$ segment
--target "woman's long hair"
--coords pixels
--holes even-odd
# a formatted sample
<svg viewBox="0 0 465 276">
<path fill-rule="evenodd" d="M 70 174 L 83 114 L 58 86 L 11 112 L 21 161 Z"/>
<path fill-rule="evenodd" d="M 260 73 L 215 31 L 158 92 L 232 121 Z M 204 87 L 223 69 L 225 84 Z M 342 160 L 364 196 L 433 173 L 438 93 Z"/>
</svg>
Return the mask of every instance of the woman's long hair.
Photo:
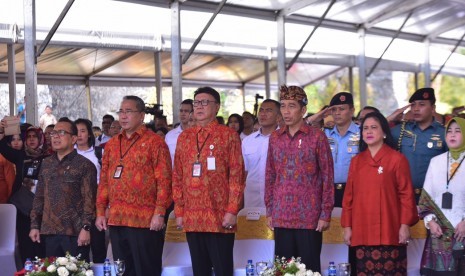
<svg viewBox="0 0 465 276">
<path fill-rule="evenodd" d="M 368 146 L 363 139 L 363 129 L 365 122 L 368 118 L 372 118 L 379 122 L 383 131 L 386 136 L 386 137 L 383 142 L 387 145 L 393 149 L 396 149 L 396 143 L 391 133 L 388 121 L 387 120 L 381 113 L 377 112 L 369 112 L 362 121 L 360 127 L 360 134 L 359 151 L 361 152 L 367 149 L 369 147 Z"/>
<path fill-rule="evenodd" d="M 229 124 L 232 117 L 233 119 L 233 117 L 237 119 L 239 123 L 239 127 L 238 134 L 241 134 L 243 132 L 244 126 L 244 122 L 243 117 L 238 114 L 234 113 L 235 114 L 231 114 L 228 119 L 227 125 L 229 128 Z"/>
<path fill-rule="evenodd" d="M 85 125 L 88 132 L 88 139 L 87 143 L 89 147 L 89 148 L 94 146 L 95 144 L 95 137 L 92 128 L 92 123 L 91 121 L 87 119 L 80 118 L 75 121 L 76 126 L 78 124 L 83 124 Z"/>
</svg>

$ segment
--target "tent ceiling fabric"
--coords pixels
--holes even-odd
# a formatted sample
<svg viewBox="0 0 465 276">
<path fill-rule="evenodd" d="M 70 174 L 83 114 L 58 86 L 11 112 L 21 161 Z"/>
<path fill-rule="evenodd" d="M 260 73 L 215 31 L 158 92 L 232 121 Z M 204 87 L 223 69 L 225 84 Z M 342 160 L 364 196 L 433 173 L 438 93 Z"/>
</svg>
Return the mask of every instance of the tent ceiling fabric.
<svg viewBox="0 0 465 276">
<path fill-rule="evenodd" d="M 135 80 L 146 85 L 155 84 L 154 51 L 161 51 L 162 79 L 168 86 L 171 78 L 170 29 L 170 1 L 162 0 L 92 1 L 84 0 L 74 4 L 47 48 L 38 59 L 37 69 L 39 82 L 65 83 L 97 80 L 101 83 Z M 367 51 L 367 64 L 369 69 L 386 45 L 386 40 L 398 30 L 409 12 L 413 12 L 410 18 L 378 69 L 421 72 L 422 56 L 409 60 L 396 59 L 394 51 L 409 51 L 413 43 L 421 44 L 427 38 L 446 53 L 465 33 L 465 1 L 453 0 L 337 0 L 296 63 L 287 73 L 288 84 L 305 85 L 344 68 L 356 66 L 357 46 L 357 29 L 363 26 L 367 29 L 367 40 L 379 42 L 378 51 Z M 270 76 L 271 83 L 277 83 L 276 64 L 276 17 L 280 14 L 286 15 L 286 60 L 290 61 L 330 2 L 329 0 L 228 0 L 225 6 L 187 62 L 182 67 L 183 82 L 188 85 L 213 83 L 225 86 L 264 86 L 265 60 L 269 60 Z M 15 45 L 16 69 L 20 83 L 24 72 L 23 36 L 24 28 L 21 0 L 7 6 L 7 0 L 0 0 L 0 5 L 7 8 L 0 10 L 0 82 L 7 82 L 8 73 L 7 44 L 13 41 L 13 27 L 17 23 L 19 42 Z M 187 52 L 221 0 L 188 0 L 181 2 L 181 17 L 182 53 Z M 67 1 L 55 0 L 53 7 L 44 5 L 45 0 L 36 1 L 38 46 L 42 41 Z M 456 62 L 451 61 L 444 68 L 444 73 L 465 76 L 463 56 L 455 54 Z M 446 59 L 442 57 L 431 61 L 432 73 Z M 105 21 L 100 24 L 97 20 L 99 13 L 106 14 Z"/>
</svg>

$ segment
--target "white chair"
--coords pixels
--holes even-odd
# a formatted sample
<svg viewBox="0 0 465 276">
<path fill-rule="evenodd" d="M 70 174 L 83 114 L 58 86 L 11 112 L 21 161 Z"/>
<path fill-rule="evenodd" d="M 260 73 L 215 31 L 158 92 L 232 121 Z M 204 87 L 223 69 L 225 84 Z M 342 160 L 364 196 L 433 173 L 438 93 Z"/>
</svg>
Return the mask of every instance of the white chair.
<svg viewBox="0 0 465 276">
<path fill-rule="evenodd" d="M 185 234 L 182 230 L 177 229 L 175 219 L 174 212 L 170 212 L 166 230 L 165 242 L 163 250 L 162 265 L 162 276 L 189 276 L 193 275 L 191 259 L 190 253 L 188 245 Z"/>
<path fill-rule="evenodd" d="M 11 204 L 0 204 L 0 267 L 2 275 L 12 275 L 16 272 L 15 257 L 15 245 L 16 233 L 15 229 L 16 225 L 16 215 L 17 211 L 15 206 Z"/>
<path fill-rule="evenodd" d="M 249 259 L 253 260 L 254 265 L 259 261 L 273 262 L 274 258 L 274 239 L 273 232 L 267 227 L 266 212 L 266 208 L 243 208 L 238 214 L 237 231 L 234 246 L 234 264 L 235 268 L 234 272 L 234 276 L 245 275 L 245 267 Z"/>
</svg>

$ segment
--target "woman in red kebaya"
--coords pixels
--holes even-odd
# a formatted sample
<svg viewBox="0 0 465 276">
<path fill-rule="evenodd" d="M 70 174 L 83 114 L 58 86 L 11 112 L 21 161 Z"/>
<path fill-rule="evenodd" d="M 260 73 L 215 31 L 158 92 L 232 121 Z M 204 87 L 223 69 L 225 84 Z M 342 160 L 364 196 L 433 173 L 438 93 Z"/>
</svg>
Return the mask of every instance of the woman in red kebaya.
<svg viewBox="0 0 465 276">
<path fill-rule="evenodd" d="M 395 143 L 392 137 L 387 120 L 378 111 L 368 114 L 362 122 L 361 131 L 360 152 L 351 162 L 347 184 L 343 200 L 341 223 L 344 230 L 344 240 L 347 245 L 356 247 L 357 270 L 357 275 L 407 275 L 407 248 L 410 237 L 409 227 L 418 221 L 418 217 L 408 161 L 403 155 L 395 150 Z"/>
</svg>

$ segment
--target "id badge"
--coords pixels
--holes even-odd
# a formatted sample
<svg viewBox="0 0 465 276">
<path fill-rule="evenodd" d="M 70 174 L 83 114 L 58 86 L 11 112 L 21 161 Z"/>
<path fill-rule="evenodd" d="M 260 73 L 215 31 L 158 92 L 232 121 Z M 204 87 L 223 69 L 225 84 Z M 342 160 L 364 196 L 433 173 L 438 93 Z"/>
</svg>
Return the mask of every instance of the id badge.
<svg viewBox="0 0 465 276">
<path fill-rule="evenodd" d="M 124 166 L 120 165 L 116 167 L 113 178 L 116 179 L 120 179 L 122 175 L 123 167 Z"/>
<path fill-rule="evenodd" d="M 195 177 L 200 177 L 201 175 L 201 163 L 197 161 L 193 164 L 192 176 Z"/>
<path fill-rule="evenodd" d="M 216 164 L 215 157 L 211 156 L 210 155 L 207 159 L 207 169 L 211 171 L 212 170 L 216 170 Z"/>
<path fill-rule="evenodd" d="M 442 196 L 442 208 L 445 209 L 452 209 L 452 201 L 453 195 L 451 193 L 447 192 L 444 192 Z"/>
<path fill-rule="evenodd" d="M 29 169 L 28 167 L 27 176 L 32 177 L 34 174 L 35 168 L 31 167 Z"/>
</svg>

